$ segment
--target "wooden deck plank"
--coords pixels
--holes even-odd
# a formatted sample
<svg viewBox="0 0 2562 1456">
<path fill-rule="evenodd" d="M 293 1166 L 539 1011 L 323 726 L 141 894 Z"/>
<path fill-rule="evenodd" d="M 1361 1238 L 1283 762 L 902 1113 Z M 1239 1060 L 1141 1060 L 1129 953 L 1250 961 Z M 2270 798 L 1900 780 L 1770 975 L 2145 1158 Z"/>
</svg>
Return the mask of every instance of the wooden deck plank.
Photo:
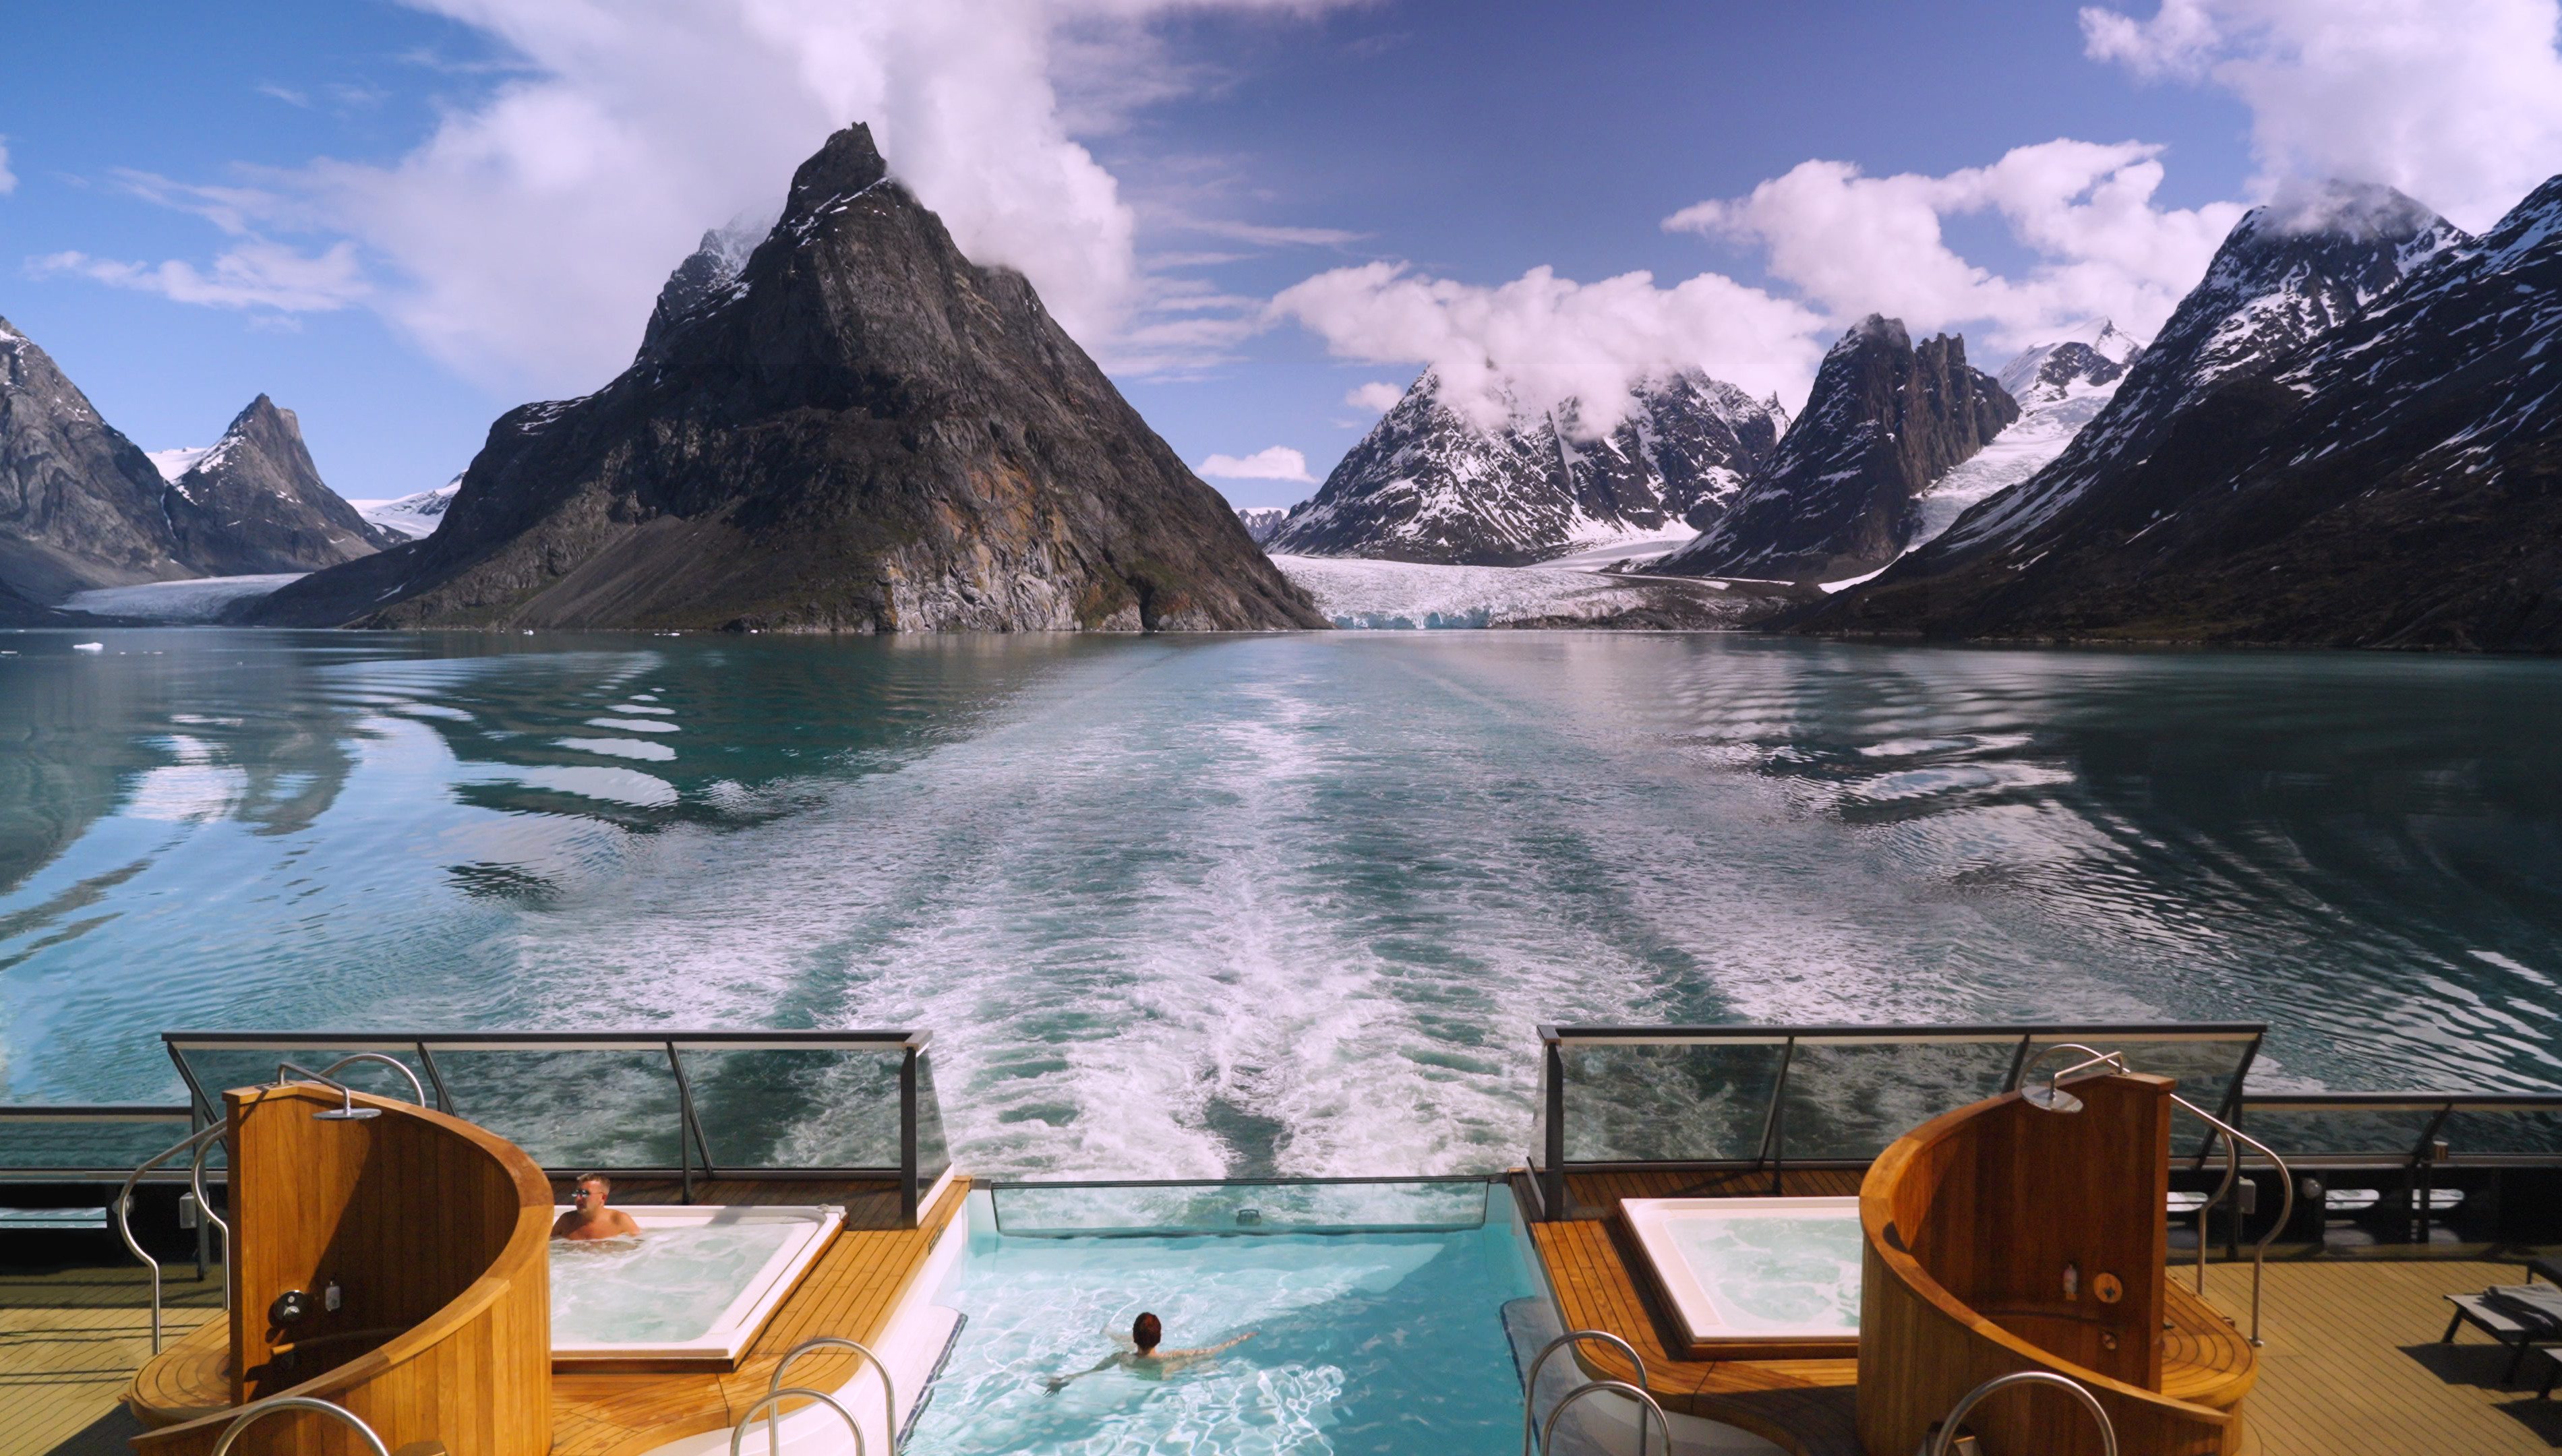
<svg viewBox="0 0 2562 1456">
<path fill-rule="evenodd" d="M 0 1424 L 0 1456 L 33 1456 L 47 1452 L 116 1410 L 133 1373 L 150 1356 L 147 1272 L 138 1265 L 0 1271 L 0 1404 L 9 1418 Z M 203 1284 L 194 1280 L 192 1264 L 164 1272 L 164 1339 L 173 1347 L 203 1324 L 217 1332 L 217 1346 L 228 1337 L 220 1310 L 221 1274 L 217 1268 Z"/>
<path fill-rule="evenodd" d="M 2524 1279 L 2519 1263 L 2335 1258 L 2275 1263 L 2266 1270 L 2259 1382 L 2242 1410 L 2263 1456 L 2327 1456 L 2340 1451 L 2460 1451 L 2480 1456 L 2550 1452 L 2562 1444 L 2562 1399 L 2535 1400 L 2546 1367 L 2530 1355 L 2513 1389 L 2498 1383 L 2510 1355 L 2476 1331 L 2463 1330 L 2454 1345 L 2440 1345 L 2450 1309 L 2442 1296 Z M 2209 1266 L 2208 1299 L 2218 1310 L 2248 1330 L 2251 1266 L 2237 1263 Z"/>
</svg>

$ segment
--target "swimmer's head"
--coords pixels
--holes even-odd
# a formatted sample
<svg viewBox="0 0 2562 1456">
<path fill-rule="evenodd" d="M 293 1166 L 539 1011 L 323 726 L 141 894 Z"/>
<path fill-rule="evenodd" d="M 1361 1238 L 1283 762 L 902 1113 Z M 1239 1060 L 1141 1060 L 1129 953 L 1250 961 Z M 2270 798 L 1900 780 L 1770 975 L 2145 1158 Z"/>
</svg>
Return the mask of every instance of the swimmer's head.
<svg viewBox="0 0 2562 1456">
<path fill-rule="evenodd" d="M 1153 1351 L 1162 1340 L 1162 1326 L 1158 1316 L 1152 1313 L 1143 1313 L 1135 1320 L 1132 1330 L 1132 1338 L 1140 1353 L 1144 1355 Z"/>
<path fill-rule="evenodd" d="M 585 1202 L 590 1208 L 604 1206 L 610 1195 L 611 1185 L 610 1180 L 600 1174 L 582 1174 L 573 1181 L 573 1186 L 570 1195 L 574 1202 Z"/>
</svg>

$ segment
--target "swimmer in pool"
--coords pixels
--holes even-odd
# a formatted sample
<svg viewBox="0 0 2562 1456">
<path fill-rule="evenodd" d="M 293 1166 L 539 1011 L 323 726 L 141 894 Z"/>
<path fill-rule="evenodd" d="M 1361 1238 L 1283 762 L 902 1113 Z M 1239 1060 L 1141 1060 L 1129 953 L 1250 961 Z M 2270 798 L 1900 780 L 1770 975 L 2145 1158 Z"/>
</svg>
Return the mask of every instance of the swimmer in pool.
<svg viewBox="0 0 2562 1456">
<path fill-rule="evenodd" d="M 1075 1379 L 1119 1365 L 1148 1378 L 1164 1378 L 1255 1337 L 1251 1331 L 1211 1347 L 1194 1349 L 1161 1350 L 1162 1323 L 1154 1313 L 1143 1313 L 1135 1320 L 1126 1349 L 1106 1358 L 1086 1370 L 1044 1378 L 1045 1393 L 1056 1394 Z"/>
<path fill-rule="evenodd" d="M 610 1181 L 600 1174 L 581 1175 L 575 1182 L 571 1192 L 572 1208 L 557 1220 L 551 1230 L 551 1238 L 572 1241 L 591 1241 L 623 1237 L 637 1237 L 642 1232 L 631 1215 L 608 1205 L 611 1188 Z"/>
</svg>

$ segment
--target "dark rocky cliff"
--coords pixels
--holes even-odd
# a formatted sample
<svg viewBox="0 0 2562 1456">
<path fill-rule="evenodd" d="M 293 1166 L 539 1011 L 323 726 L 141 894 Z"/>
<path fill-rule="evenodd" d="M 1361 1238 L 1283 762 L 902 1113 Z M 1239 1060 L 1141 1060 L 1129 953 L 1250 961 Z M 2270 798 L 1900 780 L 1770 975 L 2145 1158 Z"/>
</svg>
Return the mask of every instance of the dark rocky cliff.
<svg viewBox="0 0 2562 1456">
<path fill-rule="evenodd" d="M 315 571 L 371 554 L 402 539 L 368 523 L 320 479 L 301 437 L 296 418 L 262 394 L 234 420 L 219 443 L 171 483 L 165 506 L 179 555 L 199 576 L 242 575 Z"/>
<path fill-rule="evenodd" d="M 1020 274 L 971 265 L 935 218 L 889 175 L 864 126 L 839 131 L 796 175 L 783 217 L 728 286 L 679 290 L 640 362 L 592 397 L 520 408 L 497 421 L 435 535 L 299 581 L 260 605 L 255 621 L 302 625 L 741 628 L 835 631 L 1270 629 L 1325 626 L 1305 597 L 1275 570 L 1215 492 L 1195 478 L 1053 320 Z"/>
<path fill-rule="evenodd" d="M 2203 283 L 2075 448 L 2024 487 L 2026 502 L 1985 501 L 1970 541 L 1943 555 L 1924 551 L 1813 619 L 1808 630 L 1968 637 L 2562 650 L 2562 178 L 2541 187 L 2480 241 L 2468 240 L 2397 194 L 2309 237 L 2246 218 Z M 2218 367 L 2150 381 L 2165 341 L 2228 338 L 2253 319 L 2291 312 L 2320 277 L 2307 256 L 2359 262 L 2361 286 L 2309 336 Z M 2139 384 L 2151 409 L 2119 419 Z M 2104 425 L 2114 449 L 2082 450 Z M 2259 291 L 2230 286 L 2257 273 Z"/>
<path fill-rule="evenodd" d="M 1295 508 L 1269 539 L 1274 551 L 1441 564 L 1526 565 L 1570 553 L 1581 545 L 1670 531 L 1715 520 L 1745 479 L 1772 452 L 1786 417 L 1777 406 L 1693 370 L 1632 385 L 1625 416 L 1609 431 L 1584 432 L 1573 400 L 1549 409 L 1516 410 L 1502 430 L 1482 431 L 1443 402 L 1438 377 L 1427 371 L 1331 473 L 1314 498 Z"/>
<path fill-rule="evenodd" d="M 1904 549 L 1920 519 L 1919 498 L 1931 483 L 1974 455 L 2020 415 L 2019 406 L 1996 381 L 1967 364 L 1962 339 L 1939 335 L 1915 347 L 1901 321 L 1871 314 L 1827 352 L 1806 405 L 1769 459 L 1706 533 L 1648 569 L 1660 574 L 1819 582 L 1861 575 L 1888 564 Z"/>
<path fill-rule="evenodd" d="M 0 317 L 0 583 L 32 603 L 51 603 L 79 590 L 199 575 L 178 557 L 178 544 L 161 507 L 166 485 L 145 453 L 108 425 L 43 349 Z"/>
</svg>

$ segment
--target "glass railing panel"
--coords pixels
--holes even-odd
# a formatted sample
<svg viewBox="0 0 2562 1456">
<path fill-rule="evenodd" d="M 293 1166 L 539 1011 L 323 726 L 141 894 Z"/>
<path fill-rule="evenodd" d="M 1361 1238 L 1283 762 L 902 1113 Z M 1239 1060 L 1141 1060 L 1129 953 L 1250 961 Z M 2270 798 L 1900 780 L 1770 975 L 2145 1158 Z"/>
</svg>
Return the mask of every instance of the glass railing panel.
<svg viewBox="0 0 2562 1456">
<path fill-rule="evenodd" d="M 899 1162 L 899 1068 L 903 1048 L 892 1042 L 873 1047 L 762 1047 L 735 1049 L 679 1044 L 699 1124 L 716 1167 L 731 1169 L 824 1168 L 895 1169 Z"/>
<path fill-rule="evenodd" d="M 49 1121 L 40 1114 L 0 1117 L 0 1171 L 52 1169 L 101 1172 L 128 1171 L 187 1138 L 191 1128 L 184 1118 L 162 1122 Z M 184 1176 L 189 1163 L 182 1159 L 173 1166 L 177 1176 Z"/>
<path fill-rule="evenodd" d="M 1671 1044 L 1632 1042 L 1571 1043 L 1559 1048 L 1563 1068 L 1564 1154 L 1567 1163 L 1748 1161 L 1757 1158 L 1785 1047 L 1774 1040 Z"/>
<path fill-rule="evenodd" d="M 1790 1065 L 1782 1106 L 1781 1156 L 1790 1161 L 1872 1159 L 1922 1122 L 2001 1091 L 2017 1056 L 2019 1040 L 2013 1035 L 1999 1040 L 1931 1041 L 1854 1045 L 1798 1042 Z"/>
<path fill-rule="evenodd" d="M 2285 1159 L 2349 1158 L 2395 1161 L 2409 1158 L 2437 1113 L 2433 1108 L 2399 1109 L 2340 1107 L 2269 1107 L 2256 1105 L 2247 1107 L 2242 1128 Z M 2221 1165 L 2220 1147 L 2215 1162 Z"/>
<path fill-rule="evenodd" d="M 1013 1236 L 1156 1236 L 1422 1231 L 1474 1228 L 1483 1225 L 1491 1185 L 1483 1181 L 1339 1183 L 1203 1183 L 1125 1185 L 999 1186 L 991 1192 L 999 1232 Z"/>
<path fill-rule="evenodd" d="M 432 1051 L 458 1116 L 514 1143 L 543 1167 L 558 1169 L 678 1168 L 679 1100 L 672 1069 L 663 1049 L 523 1051 L 436 1048 Z"/>
<path fill-rule="evenodd" d="M 436 1106 L 434 1084 L 413 1049 L 360 1046 L 318 1047 L 275 1047 L 188 1046 L 178 1052 L 219 1116 L 225 1092 L 274 1082 L 279 1062 L 290 1062 L 317 1074 L 355 1051 L 374 1051 L 397 1058 L 417 1079 L 430 1107 Z M 368 1060 L 351 1063 L 330 1076 L 354 1090 L 406 1102 L 418 1096 L 409 1079 L 382 1063 Z"/>
<path fill-rule="evenodd" d="M 952 1166 L 948 1139 L 940 1110 L 933 1070 L 933 1059 L 929 1051 L 919 1050 L 916 1060 L 917 1099 L 917 1153 L 920 1195 Z"/>
<path fill-rule="evenodd" d="M 2562 1158 L 2562 1107 L 2506 1109 L 2459 1109 L 2451 1113 L 2440 1133 L 2453 1157 L 2538 1156 Z"/>
</svg>

